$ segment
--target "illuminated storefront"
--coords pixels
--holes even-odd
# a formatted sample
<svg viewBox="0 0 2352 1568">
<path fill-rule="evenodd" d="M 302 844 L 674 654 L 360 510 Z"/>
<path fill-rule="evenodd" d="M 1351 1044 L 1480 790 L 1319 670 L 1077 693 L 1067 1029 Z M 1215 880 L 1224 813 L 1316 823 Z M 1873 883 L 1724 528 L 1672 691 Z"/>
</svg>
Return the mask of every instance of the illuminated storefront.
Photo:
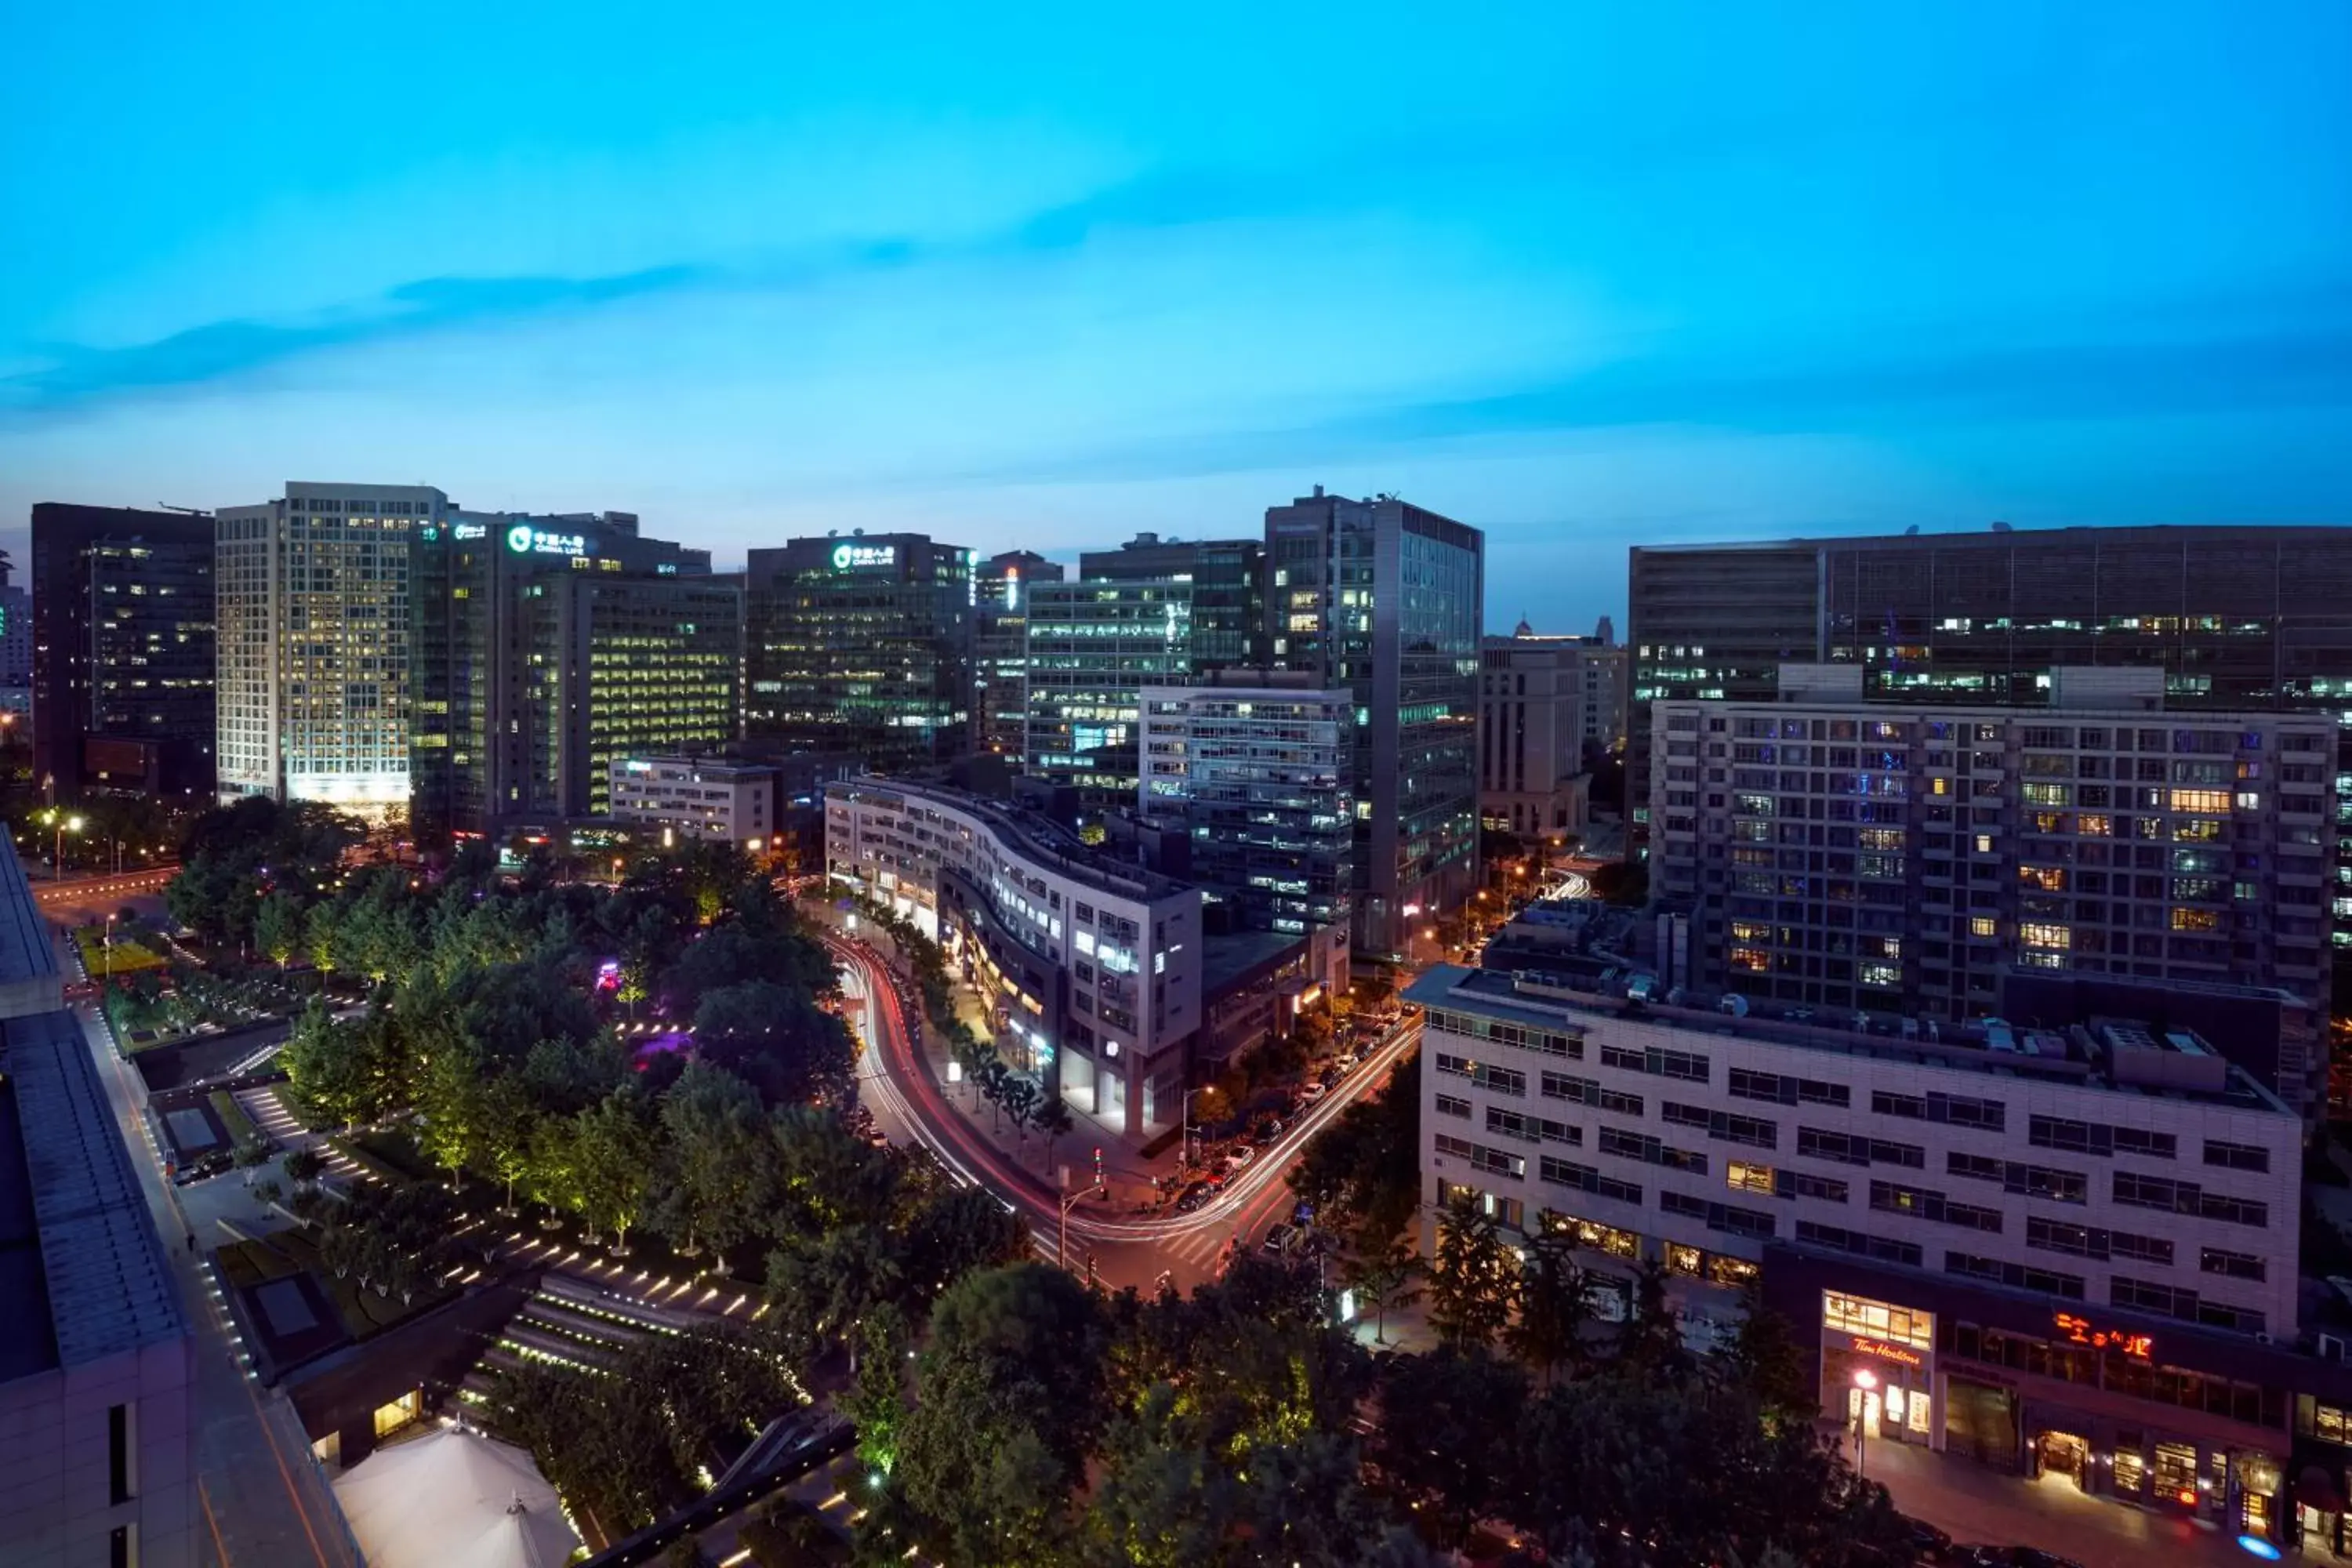
<svg viewBox="0 0 2352 1568">
<path fill-rule="evenodd" d="M 2299 1532 L 2341 1533 L 2341 1512 L 2291 1509 L 2296 1491 L 2341 1507 L 2342 1466 L 2295 1489 L 2287 1487 L 2291 1389 L 2321 1372 L 2320 1363 L 2275 1347 L 2116 1311 L 1769 1247 L 1763 1268 L 1768 1301 L 1818 1337 L 1822 1405 L 1868 1441 L 1905 1441 L 2047 1485 L 2200 1521 L 2227 1533 L 2284 1544 Z"/>
</svg>

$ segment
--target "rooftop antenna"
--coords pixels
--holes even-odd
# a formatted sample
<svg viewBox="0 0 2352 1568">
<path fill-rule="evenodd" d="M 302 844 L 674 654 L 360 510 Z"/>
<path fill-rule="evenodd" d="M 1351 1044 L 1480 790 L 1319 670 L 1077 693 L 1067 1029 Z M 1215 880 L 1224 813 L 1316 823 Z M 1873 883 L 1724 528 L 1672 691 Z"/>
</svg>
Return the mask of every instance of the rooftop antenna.
<svg viewBox="0 0 2352 1568">
<path fill-rule="evenodd" d="M 194 516 L 210 516 L 209 509 L 176 505 L 158 502 L 157 507 L 162 510 Z"/>
</svg>

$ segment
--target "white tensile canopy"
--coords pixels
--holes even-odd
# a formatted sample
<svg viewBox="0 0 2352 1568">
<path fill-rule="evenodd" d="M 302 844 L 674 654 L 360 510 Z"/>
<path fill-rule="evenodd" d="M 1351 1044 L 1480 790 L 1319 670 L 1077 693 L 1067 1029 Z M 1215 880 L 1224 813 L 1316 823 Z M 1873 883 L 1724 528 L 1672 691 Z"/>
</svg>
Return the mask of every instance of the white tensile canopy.
<svg viewBox="0 0 2352 1568">
<path fill-rule="evenodd" d="M 556 1492 L 540 1474 L 528 1452 L 461 1426 L 452 1426 L 373 1453 L 333 1482 L 337 1498 L 370 1568 L 560 1568 L 582 1544 L 559 1508 Z"/>
</svg>

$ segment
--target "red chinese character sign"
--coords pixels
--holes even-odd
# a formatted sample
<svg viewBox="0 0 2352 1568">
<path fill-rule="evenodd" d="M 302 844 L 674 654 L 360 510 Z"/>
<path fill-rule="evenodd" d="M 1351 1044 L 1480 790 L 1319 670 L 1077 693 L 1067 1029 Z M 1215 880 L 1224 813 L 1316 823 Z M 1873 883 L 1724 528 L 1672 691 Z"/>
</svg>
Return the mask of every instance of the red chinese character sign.
<svg viewBox="0 0 2352 1568">
<path fill-rule="evenodd" d="M 2105 1350 L 2116 1350 L 2132 1358 L 2145 1362 L 2152 1359 L 2153 1341 L 2151 1336 L 2097 1327 L 2085 1319 L 2070 1313 L 2054 1313 L 2053 1321 L 2060 1334 L 2071 1342 Z"/>
</svg>

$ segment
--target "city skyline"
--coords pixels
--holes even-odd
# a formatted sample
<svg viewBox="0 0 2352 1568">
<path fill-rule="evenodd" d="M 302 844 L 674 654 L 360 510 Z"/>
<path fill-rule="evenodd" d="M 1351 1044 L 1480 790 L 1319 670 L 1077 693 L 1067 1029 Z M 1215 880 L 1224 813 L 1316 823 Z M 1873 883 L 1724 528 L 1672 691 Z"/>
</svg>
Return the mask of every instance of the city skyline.
<svg viewBox="0 0 2352 1568">
<path fill-rule="evenodd" d="M 0 518 L 36 502 L 233 504 L 290 474 L 363 473 L 435 485 L 479 510 L 632 510 L 719 558 L 827 529 L 907 530 L 1066 560 L 1147 528 L 1194 539 L 1253 534 L 1265 508 L 1319 482 L 1349 496 L 1390 491 L 1483 527 L 1495 552 L 1487 629 L 1580 630 L 1622 609 L 1627 543 L 2076 523 L 2340 521 L 2352 489 L 2352 311 L 2346 174 L 2326 157 L 2352 127 L 2328 80 L 2352 21 L 2311 5 L 2253 37 L 2218 8 L 1939 25 L 1908 18 L 1528 17 L 1479 37 L 1423 37 L 1372 12 L 1119 45 L 1052 19 L 898 18 L 887 41 L 857 21 L 741 17 L 693 40 L 649 47 L 627 28 L 470 17 L 462 49 L 430 21 L 381 38 L 332 17 L 233 24 L 180 38 L 160 16 L 137 50 L 68 15 L 42 20 L 43 76 L 18 84 L 0 192 L 42 243 L 0 262 Z M 252 80 L 324 83 L 333 136 L 296 135 L 283 112 L 181 124 L 169 82 L 230 60 Z M 105 123 L 71 111 L 68 82 L 112 83 Z M 1364 94 L 1409 101 L 1402 115 L 1332 112 Z"/>
</svg>

